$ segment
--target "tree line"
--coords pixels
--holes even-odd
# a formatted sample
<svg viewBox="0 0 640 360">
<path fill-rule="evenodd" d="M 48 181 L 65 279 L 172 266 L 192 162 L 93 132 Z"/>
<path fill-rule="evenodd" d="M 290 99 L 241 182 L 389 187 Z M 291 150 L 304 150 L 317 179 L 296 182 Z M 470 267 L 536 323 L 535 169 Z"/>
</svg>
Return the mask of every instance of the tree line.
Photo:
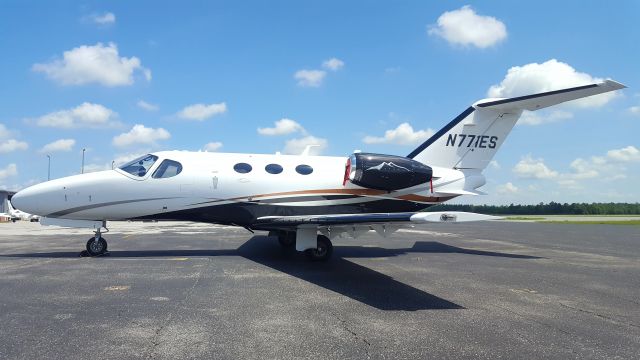
<svg viewBox="0 0 640 360">
<path fill-rule="evenodd" d="M 500 215 L 640 215 L 640 203 L 558 203 L 553 201 L 546 204 L 541 202 L 535 205 L 523 205 L 519 204 L 501 205 L 474 205 L 452 204 L 443 204 L 431 207 L 426 211 L 461 211 Z"/>
</svg>

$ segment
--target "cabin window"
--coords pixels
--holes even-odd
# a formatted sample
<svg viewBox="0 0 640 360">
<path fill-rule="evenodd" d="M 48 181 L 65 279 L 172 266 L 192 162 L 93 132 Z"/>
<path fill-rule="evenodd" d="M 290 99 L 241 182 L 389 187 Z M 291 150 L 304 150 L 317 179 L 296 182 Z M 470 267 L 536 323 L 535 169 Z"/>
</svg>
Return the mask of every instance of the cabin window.
<svg viewBox="0 0 640 360">
<path fill-rule="evenodd" d="M 277 164 L 270 164 L 265 167 L 265 171 L 271 174 L 278 174 L 282 172 L 283 171 L 283 167 L 281 165 Z"/>
<path fill-rule="evenodd" d="M 234 166 L 234 170 L 239 173 L 243 174 L 248 173 L 251 171 L 252 171 L 252 167 L 250 164 L 244 163 L 239 163 L 235 165 Z"/>
<path fill-rule="evenodd" d="M 308 175 L 312 173 L 313 172 L 313 168 L 311 166 L 304 164 L 300 164 L 302 165 L 298 165 L 295 169 L 297 173 L 304 175 Z"/>
<path fill-rule="evenodd" d="M 146 175 L 149 170 L 157 160 L 159 158 L 154 155 L 148 154 L 135 159 L 119 167 L 123 171 L 135 176 L 142 177 Z"/>
<path fill-rule="evenodd" d="M 167 159 L 162 161 L 162 162 L 153 174 L 152 177 L 155 178 L 169 178 L 178 175 L 182 170 L 182 166 L 179 162 Z"/>
</svg>

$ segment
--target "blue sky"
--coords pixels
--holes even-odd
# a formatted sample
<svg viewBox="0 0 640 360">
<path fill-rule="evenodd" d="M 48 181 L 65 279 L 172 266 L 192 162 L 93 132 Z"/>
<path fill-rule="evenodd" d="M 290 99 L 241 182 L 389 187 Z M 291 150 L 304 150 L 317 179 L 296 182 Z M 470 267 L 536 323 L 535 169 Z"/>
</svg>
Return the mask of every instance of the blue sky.
<svg viewBox="0 0 640 360">
<path fill-rule="evenodd" d="M 47 153 L 52 157 L 52 179 L 80 171 L 82 148 L 86 148 L 86 171 L 110 168 L 110 164 L 147 151 L 174 149 L 264 153 L 297 152 L 310 142 L 321 145 L 317 150 L 326 155 L 347 156 L 354 150 L 405 155 L 472 103 L 490 95 L 507 97 L 577 85 L 596 79 L 612 78 L 630 87 L 619 94 L 525 116 L 498 153 L 493 164 L 485 172 L 489 183 L 482 189 L 492 195 L 459 200 L 465 203 L 536 203 L 542 201 L 640 201 L 637 184 L 640 173 L 640 56 L 637 41 L 640 36 L 640 3 L 634 1 L 608 2 L 381 2 L 362 1 L 284 2 L 182 2 L 160 6 L 154 1 L 116 2 L 70 2 L 4 1 L 0 13 L 0 144 L 0 188 L 18 189 L 47 179 Z"/>
</svg>

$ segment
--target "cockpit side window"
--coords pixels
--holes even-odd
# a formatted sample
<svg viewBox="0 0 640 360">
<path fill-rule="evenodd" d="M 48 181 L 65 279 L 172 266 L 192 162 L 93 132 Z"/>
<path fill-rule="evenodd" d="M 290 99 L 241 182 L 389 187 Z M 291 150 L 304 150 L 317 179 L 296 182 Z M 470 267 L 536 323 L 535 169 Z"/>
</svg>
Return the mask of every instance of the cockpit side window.
<svg viewBox="0 0 640 360">
<path fill-rule="evenodd" d="M 119 167 L 123 171 L 135 176 L 142 177 L 146 175 L 148 171 L 158 159 L 158 157 L 154 155 L 149 154 L 140 157 L 129 162 Z"/>
<path fill-rule="evenodd" d="M 153 178 L 169 178 L 180 174 L 182 170 L 182 166 L 179 162 L 167 159 L 162 161 L 162 162 L 152 175 Z"/>
</svg>

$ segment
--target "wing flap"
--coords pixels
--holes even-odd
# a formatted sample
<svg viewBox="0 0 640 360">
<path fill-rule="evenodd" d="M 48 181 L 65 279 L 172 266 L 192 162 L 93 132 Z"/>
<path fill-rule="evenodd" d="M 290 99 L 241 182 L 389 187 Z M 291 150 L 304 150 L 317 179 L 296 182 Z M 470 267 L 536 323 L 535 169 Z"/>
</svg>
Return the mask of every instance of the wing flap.
<svg viewBox="0 0 640 360">
<path fill-rule="evenodd" d="M 497 220 L 501 217 L 465 212 L 454 212 L 430 212 L 408 213 L 377 213 L 355 214 L 339 214 L 296 216 L 267 216 L 258 218 L 254 225 L 256 227 L 296 227 L 304 225 L 331 226 L 335 225 L 376 224 L 395 224 L 399 223 L 414 224 L 420 223 L 465 222 L 476 221 Z"/>
</svg>

